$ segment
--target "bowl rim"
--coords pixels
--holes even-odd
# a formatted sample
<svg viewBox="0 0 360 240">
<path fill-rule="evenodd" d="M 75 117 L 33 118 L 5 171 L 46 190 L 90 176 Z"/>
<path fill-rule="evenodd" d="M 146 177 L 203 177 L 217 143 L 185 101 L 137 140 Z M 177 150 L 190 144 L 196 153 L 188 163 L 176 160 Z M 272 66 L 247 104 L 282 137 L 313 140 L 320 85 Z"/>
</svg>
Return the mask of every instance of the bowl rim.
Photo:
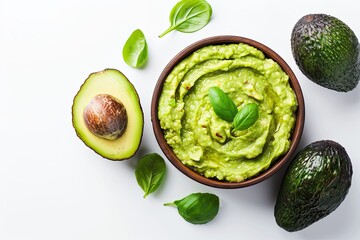
<svg viewBox="0 0 360 240">
<path fill-rule="evenodd" d="M 159 77 L 154 89 L 151 104 L 151 119 L 154 133 L 157 141 L 161 149 L 170 162 L 181 172 L 192 179 L 198 182 L 212 187 L 228 189 L 247 187 L 256 184 L 265 180 L 276 173 L 280 169 L 292 158 L 299 144 L 303 131 L 305 119 L 305 105 L 302 91 L 299 83 L 294 73 L 287 63 L 274 51 L 265 45 L 249 38 L 232 35 L 217 35 L 219 36 L 208 37 L 195 42 L 186 47 L 173 57 L 163 70 Z M 289 82 L 295 93 L 298 103 L 295 125 L 291 135 L 291 146 L 287 153 L 279 158 L 271 164 L 269 168 L 255 176 L 242 182 L 229 182 L 208 178 L 200 174 L 183 164 L 177 157 L 165 140 L 158 116 L 158 106 L 159 100 L 165 80 L 175 66 L 181 61 L 195 51 L 205 46 L 212 45 L 231 44 L 234 43 L 244 43 L 252 46 L 263 52 L 267 58 L 270 58 L 277 62 L 283 70 L 289 77 Z"/>
</svg>

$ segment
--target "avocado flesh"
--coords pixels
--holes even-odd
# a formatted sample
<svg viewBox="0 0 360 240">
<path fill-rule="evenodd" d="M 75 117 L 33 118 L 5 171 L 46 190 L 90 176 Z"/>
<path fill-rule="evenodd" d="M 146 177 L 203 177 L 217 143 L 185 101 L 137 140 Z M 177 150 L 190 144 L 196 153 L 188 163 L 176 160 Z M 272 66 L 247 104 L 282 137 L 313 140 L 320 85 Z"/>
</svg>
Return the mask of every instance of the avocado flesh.
<svg viewBox="0 0 360 240">
<path fill-rule="evenodd" d="M 72 113 L 72 120 L 77 136 L 90 148 L 103 157 L 112 160 L 121 160 L 130 158 L 135 154 L 141 142 L 143 131 L 143 121 L 144 123 L 142 108 L 136 90 L 129 80 L 119 71 L 114 69 L 105 69 L 105 70 L 90 74 L 83 84 L 73 100 Z M 112 96 L 121 101 L 127 111 L 127 118 L 128 120 L 126 129 L 122 135 L 118 138 L 111 140 L 97 136 L 90 131 L 86 125 L 84 118 L 84 110 L 93 98 L 100 94 L 107 94 Z"/>
<path fill-rule="evenodd" d="M 291 37 L 291 45 L 293 56 L 297 64 L 304 75 L 314 82 L 324 87 L 341 92 L 347 92 L 353 90 L 357 85 L 360 79 L 360 65 L 359 42 L 354 32 L 343 22 L 335 17 L 324 14 L 309 14 L 301 18 L 294 26 Z"/>
<path fill-rule="evenodd" d="M 307 227 L 330 214 L 340 205 L 346 196 L 351 185 L 352 175 L 352 165 L 350 159 L 345 150 L 340 144 L 330 140 L 325 140 L 312 143 L 299 152 L 289 166 L 284 176 L 275 207 L 275 218 L 278 225 L 289 232 L 298 231 Z"/>
</svg>

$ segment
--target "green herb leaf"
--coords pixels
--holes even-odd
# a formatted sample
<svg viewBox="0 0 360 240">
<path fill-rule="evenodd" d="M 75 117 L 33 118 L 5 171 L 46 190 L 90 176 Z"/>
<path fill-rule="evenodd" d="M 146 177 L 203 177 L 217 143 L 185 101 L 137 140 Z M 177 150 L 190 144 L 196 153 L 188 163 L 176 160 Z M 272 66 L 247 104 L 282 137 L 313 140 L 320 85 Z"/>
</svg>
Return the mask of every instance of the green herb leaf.
<svg viewBox="0 0 360 240">
<path fill-rule="evenodd" d="M 216 87 L 211 87 L 209 90 L 209 96 L 210 102 L 217 116 L 226 121 L 231 122 L 232 122 L 234 118 L 238 112 L 237 108 L 233 101 L 229 98 L 227 94 L 223 92 L 220 88 Z"/>
<path fill-rule="evenodd" d="M 204 0 L 182 0 L 176 4 L 171 11 L 169 19 L 171 24 L 169 28 L 158 37 L 162 37 L 173 30 L 177 30 L 181 32 L 188 33 L 197 31 L 204 27 L 210 20 L 212 13 L 212 9 L 208 2 Z"/>
<path fill-rule="evenodd" d="M 177 200 L 171 203 L 163 204 L 166 206 L 176 206 L 180 215 L 187 221 L 194 224 L 203 224 L 213 220 L 216 216 L 219 210 L 219 197 L 213 194 L 207 193 L 193 193 L 184 198 L 180 200 Z"/>
<path fill-rule="evenodd" d="M 259 108 L 257 104 L 255 103 L 248 103 L 250 104 L 246 104 L 236 115 L 233 122 L 233 125 L 236 130 L 245 130 L 253 125 L 257 120 L 259 116 L 258 111 Z"/>
<path fill-rule="evenodd" d="M 132 67 L 139 68 L 145 64 L 147 60 L 148 54 L 148 50 L 147 43 L 145 37 L 143 33 L 140 29 L 136 29 L 130 36 L 126 42 L 123 48 L 123 53 L 122 51 L 124 61 L 130 66 Z"/>
<path fill-rule="evenodd" d="M 159 154 L 155 153 L 150 154 L 146 155 L 140 159 L 137 165 L 135 172 L 137 182 L 139 186 L 143 189 L 144 193 L 144 199 L 148 195 L 156 190 L 160 185 L 164 177 L 166 171 L 166 167 L 165 163 L 163 159 Z"/>
</svg>

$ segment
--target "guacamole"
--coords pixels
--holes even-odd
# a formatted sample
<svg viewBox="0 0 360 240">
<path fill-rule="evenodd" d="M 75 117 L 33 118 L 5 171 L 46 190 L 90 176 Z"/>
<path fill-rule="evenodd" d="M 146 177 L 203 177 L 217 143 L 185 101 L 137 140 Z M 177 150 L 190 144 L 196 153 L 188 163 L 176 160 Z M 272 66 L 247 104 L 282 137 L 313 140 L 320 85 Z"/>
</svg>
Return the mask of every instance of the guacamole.
<svg viewBox="0 0 360 240">
<path fill-rule="evenodd" d="M 165 80 L 159 101 L 158 110 L 158 117 L 167 142 L 182 163 L 208 178 L 232 182 L 241 182 L 256 175 L 265 170 L 278 158 L 283 155 L 289 150 L 291 133 L 295 123 L 297 104 L 296 96 L 289 83 L 289 78 L 279 65 L 271 59 L 266 58 L 263 52 L 249 45 L 241 43 L 240 44 L 212 45 L 199 49 L 177 64 Z M 240 110 L 246 103 L 256 103 L 259 107 L 259 117 L 255 124 L 246 130 L 240 131 L 234 129 L 231 122 L 224 121 L 216 115 L 209 100 L 208 91 L 211 86 L 217 86 L 229 96 Z"/>
</svg>

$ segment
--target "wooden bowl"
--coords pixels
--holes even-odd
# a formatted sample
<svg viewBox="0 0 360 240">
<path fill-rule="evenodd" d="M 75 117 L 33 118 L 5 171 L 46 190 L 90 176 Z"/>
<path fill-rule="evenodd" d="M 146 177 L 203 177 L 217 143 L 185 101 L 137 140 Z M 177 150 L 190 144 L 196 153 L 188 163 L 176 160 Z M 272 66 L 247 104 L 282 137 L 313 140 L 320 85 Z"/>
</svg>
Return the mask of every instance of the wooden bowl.
<svg viewBox="0 0 360 240">
<path fill-rule="evenodd" d="M 151 118 L 154 132 L 158 143 L 164 154 L 177 169 L 187 176 L 198 182 L 212 187 L 232 189 L 233 188 L 240 188 L 250 186 L 260 182 L 268 178 L 278 171 L 283 165 L 291 159 L 295 152 L 301 138 L 303 130 L 305 114 L 305 106 L 302 91 L 297 79 L 293 72 L 286 62 L 276 53 L 268 47 L 260 43 L 250 39 L 238 36 L 228 36 L 216 36 L 207 38 L 194 43 L 187 47 L 176 55 L 167 65 L 161 74 L 155 87 L 153 94 L 151 106 Z M 287 153 L 277 160 L 266 170 L 253 177 L 242 182 L 228 182 L 207 178 L 186 166 L 180 161 L 166 141 L 158 119 L 158 104 L 165 79 L 175 66 L 181 61 L 196 50 L 208 45 L 230 44 L 233 43 L 244 43 L 252 46 L 262 51 L 267 57 L 272 59 L 278 63 L 287 74 L 290 80 L 290 84 L 296 95 L 298 103 L 298 108 L 296 114 L 296 122 L 291 137 L 291 146 Z"/>
</svg>

